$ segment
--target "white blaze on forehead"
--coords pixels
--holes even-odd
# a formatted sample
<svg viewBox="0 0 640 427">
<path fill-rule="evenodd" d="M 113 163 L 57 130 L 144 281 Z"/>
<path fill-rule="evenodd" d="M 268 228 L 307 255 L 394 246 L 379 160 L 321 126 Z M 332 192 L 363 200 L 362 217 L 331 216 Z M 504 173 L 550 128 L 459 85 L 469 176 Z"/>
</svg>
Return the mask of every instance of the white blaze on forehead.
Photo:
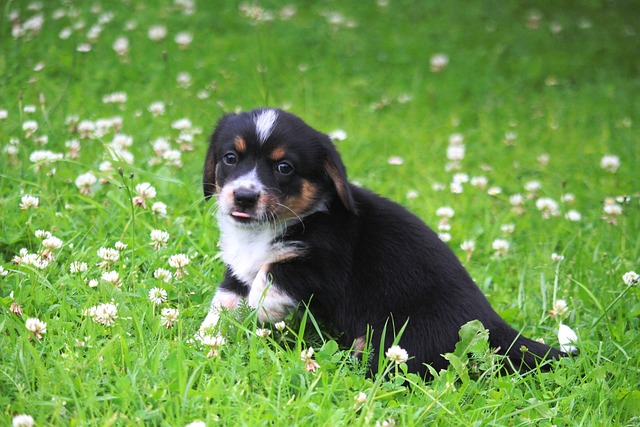
<svg viewBox="0 0 640 427">
<path fill-rule="evenodd" d="M 259 141 L 262 145 L 266 141 L 272 132 L 278 115 L 276 110 L 270 109 L 259 111 L 254 117 L 254 121 Z"/>
</svg>

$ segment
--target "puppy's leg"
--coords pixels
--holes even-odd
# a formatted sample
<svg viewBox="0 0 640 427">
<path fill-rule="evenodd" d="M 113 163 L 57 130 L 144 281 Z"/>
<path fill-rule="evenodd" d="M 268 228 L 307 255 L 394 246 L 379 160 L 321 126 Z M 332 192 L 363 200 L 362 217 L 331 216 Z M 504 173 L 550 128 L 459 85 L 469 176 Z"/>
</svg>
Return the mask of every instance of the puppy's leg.
<svg viewBox="0 0 640 427">
<path fill-rule="evenodd" d="M 281 321 L 296 308 L 297 302 L 290 295 L 278 288 L 269 275 L 269 264 L 264 264 L 260 270 L 253 282 L 247 300 L 248 304 L 252 307 L 258 309 L 258 320 L 263 323 L 267 322 L 271 323 Z"/>
<path fill-rule="evenodd" d="M 243 297 L 236 293 L 220 287 L 216 292 L 211 302 L 210 310 L 200 327 L 200 331 L 204 332 L 207 330 L 212 330 L 217 324 L 219 320 L 221 310 L 226 309 L 230 310 L 237 308 Z"/>
</svg>

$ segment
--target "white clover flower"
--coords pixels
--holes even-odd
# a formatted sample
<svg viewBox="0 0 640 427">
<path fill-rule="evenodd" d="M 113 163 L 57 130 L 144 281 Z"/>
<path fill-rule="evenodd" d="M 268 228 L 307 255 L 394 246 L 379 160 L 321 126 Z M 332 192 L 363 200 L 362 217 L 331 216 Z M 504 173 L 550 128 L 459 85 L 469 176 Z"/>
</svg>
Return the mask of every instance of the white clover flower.
<svg viewBox="0 0 640 427">
<path fill-rule="evenodd" d="M 124 92 L 116 92 L 109 94 L 105 95 L 102 99 L 103 103 L 108 104 L 113 103 L 120 104 L 124 104 L 127 100 L 127 94 Z"/>
<path fill-rule="evenodd" d="M 174 276 L 179 279 L 184 275 L 188 273 L 184 269 L 190 262 L 190 258 L 185 254 L 177 254 L 170 257 L 168 262 L 171 267 L 176 269 Z"/>
<path fill-rule="evenodd" d="M 614 202 L 606 202 L 603 208 L 604 213 L 608 215 L 613 217 L 618 216 L 622 214 L 622 207 Z"/>
<path fill-rule="evenodd" d="M 75 261 L 70 264 L 70 274 L 74 274 L 82 272 L 86 272 L 88 269 L 88 264 L 84 262 Z"/>
<path fill-rule="evenodd" d="M 20 256 L 14 257 L 13 262 L 17 264 L 28 266 L 32 266 L 41 270 L 46 268 L 49 264 L 49 260 L 37 254 L 31 254 L 25 249 L 20 250 Z"/>
<path fill-rule="evenodd" d="M 190 131 L 192 128 L 192 123 L 189 119 L 185 118 L 184 118 L 173 122 L 171 126 L 175 129 L 181 131 Z"/>
<path fill-rule="evenodd" d="M 577 348 L 575 345 L 578 341 L 576 333 L 569 327 L 561 323 L 559 326 L 558 335 L 558 339 L 560 350 L 568 354 L 572 354 L 577 352 Z"/>
<path fill-rule="evenodd" d="M 110 173 L 114 171 L 114 169 L 112 163 L 108 161 L 104 161 L 100 163 L 99 167 L 99 171 L 105 173 Z"/>
<path fill-rule="evenodd" d="M 472 240 L 464 240 L 460 246 L 463 251 L 467 252 L 471 252 L 475 251 L 476 245 L 475 247 L 475 242 Z"/>
<path fill-rule="evenodd" d="M 525 200 L 523 195 L 519 194 L 515 194 L 511 196 L 510 195 L 509 202 L 510 204 L 515 207 L 523 205 Z"/>
<path fill-rule="evenodd" d="M 22 124 L 22 128 L 25 133 L 25 137 L 27 138 L 31 138 L 35 133 L 38 129 L 39 127 L 37 122 L 33 120 L 28 120 L 30 121 L 26 121 Z"/>
<path fill-rule="evenodd" d="M 456 194 L 461 194 L 463 191 L 463 187 L 461 183 L 459 182 L 455 182 L 455 181 L 450 183 L 450 189 L 451 193 Z"/>
<path fill-rule="evenodd" d="M 564 260 L 565 257 L 562 255 L 556 253 L 552 253 L 551 258 L 553 262 L 559 262 L 563 260 Z"/>
<path fill-rule="evenodd" d="M 118 317 L 118 312 L 117 305 L 113 303 L 104 303 L 93 307 L 89 308 L 86 313 L 96 322 L 104 325 L 109 326 L 113 325 Z"/>
<path fill-rule="evenodd" d="M 453 183 L 457 183 L 462 184 L 469 182 L 469 176 L 465 173 L 455 173 L 453 176 L 452 181 Z"/>
<path fill-rule="evenodd" d="M 68 27 L 65 27 L 59 32 L 58 37 L 62 40 L 66 40 L 71 36 L 73 32 L 72 28 Z"/>
<path fill-rule="evenodd" d="M 36 106 L 34 105 L 25 105 L 23 108 L 23 112 L 27 113 L 28 114 L 32 114 L 36 112 Z"/>
<path fill-rule="evenodd" d="M 575 198 L 574 194 L 570 193 L 566 193 L 561 196 L 561 202 L 564 203 L 570 204 L 575 202 Z"/>
<path fill-rule="evenodd" d="M 455 214 L 455 213 L 454 209 L 449 206 L 442 206 L 444 207 L 439 207 L 436 211 L 436 216 L 441 217 L 445 218 L 443 219 L 448 219 L 452 218 Z"/>
<path fill-rule="evenodd" d="M 640 275 L 639 275 L 634 271 L 631 271 L 624 273 L 622 277 L 624 283 L 628 286 L 637 286 L 640 280 Z"/>
<path fill-rule="evenodd" d="M 41 321 L 37 318 L 28 318 L 25 324 L 26 328 L 33 334 L 36 339 L 41 339 L 43 334 L 47 333 L 46 328 L 47 324 Z"/>
<path fill-rule="evenodd" d="M 417 190 L 412 189 L 407 191 L 406 196 L 407 199 L 414 199 L 418 198 L 420 194 Z"/>
<path fill-rule="evenodd" d="M 178 87 L 185 88 L 189 87 L 191 84 L 191 74 L 187 72 L 181 72 L 177 74 L 176 80 L 178 84 Z"/>
<path fill-rule="evenodd" d="M 112 284 L 113 286 L 118 287 L 120 286 L 121 282 L 119 277 L 119 273 L 116 271 L 107 271 L 102 273 L 101 279 Z"/>
<path fill-rule="evenodd" d="M 87 139 L 91 139 L 94 137 L 94 133 L 96 129 L 96 125 L 94 122 L 87 120 L 81 120 L 77 125 L 77 130 L 81 137 Z"/>
<path fill-rule="evenodd" d="M 153 115 L 151 116 L 155 117 L 166 114 L 165 113 L 165 103 L 161 101 L 158 101 L 151 103 L 148 108 L 148 111 Z"/>
<path fill-rule="evenodd" d="M 516 132 L 506 132 L 505 135 L 504 141 L 505 145 L 512 146 L 515 144 L 515 140 L 516 142 L 518 136 Z"/>
<path fill-rule="evenodd" d="M 495 256 L 499 257 L 504 255 L 509 251 L 510 245 L 508 241 L 501 239 L 495 239 L 492 243 L 492 248 L 495 252 Z"/>
<path fill-rule="evenodd" d="M 445 218 L 441 220 L 438 225 L 438 231 L 445 232 L 447 232 L 451 230 L 451 225 L 448 223 L 446 218 Z"/>
<path fill-rule="evenodd" d="M 549 312 L 549 314 L 553 317 L 561 317 L 568 312 L 568 306 L 567 302 L 563 299 L 559 299 L 554 302 L 552 308 Z"/>
<path fill-rule="evenodd" d="M 167 150 L 164 154 L 163 152 L 162 158 L 168 166 L 182 167 L 182 155 L 180 151 L 179 150 L 171 149 L 172 150 Z"/>
<path fill-rule="evenodd" d="M 187 427 L 206 427 L 206 423 L 205 422 L 198 420 L 196 420 L 184 426 Z"/>
<path fill-rule="evenodd" d="M 449 145 L 452 146 L 462 146 L 464 141 L 464 136 L 459 133 L 455 133 L 450 135 L 449 140 Z"/>
<path fill-rule="evenodd" d="M 393 362 L 397 364 L 405 363 L 408 359 L 408 352 L 397 345 L 392 346 L 386 351 L 385 356 Z"/>
<path fill-rule="evenodd" d="M 161 41 L 165 39 L 167 35 L 167 30 L 166 26 L 162 25 L 154 25 L 149 28 L 148 33 L 148 38 L 152 40 L 157 42 Z"/>
<path fill-rule="evenodd" d="M 169 283 L 171 281 L 172 277 L 172 273 L 168 270 L 161 268 L 156 269 L 153 274 L 154 278 L 164 281 L 165 283 Z"/>
<path fill-rule="evenodd" d="M 465 149 L 464 145 L 454 146 L 455 145 L 451 145 L 447 147 L 446 154 L 447 159 L 451 160 L 452 161 L 460 161 L 464 159 L 465 153 Z"/>
<path fill-rule="evenodd" d="M 390 165 L 401 165 L 404 163 L 404 159 L 402 157 L 398 156 L 393 156 L 389 158 L 387 162 Z"/>
<path fill-rule="evenodd" d="M 56 250 L 61 248 L 63 244 L 62 240 L 54 236 L 50 236 L 42 241 L 42 245 L 49 251 L 51 251 Z"/>
<path fill-rule="evenodd" d="M 128 245 L 120 241 L 117 241 L 114 245 L 115 249 L 120 252 L 124 251 L 127 247 Z"/>
<path fill-rule="evenodd" d="M 35 234 L 34 232 L 36 238 L 43 240 L 44 239 L 52 237 L 52 236 L 51 232 L 43 230 L 36 230 Z"/>
<path fill-rule="evenodd" d="M 477 188 L 484 189 L 487 187 L 488 183 L 488 179 L 484 176 L 476 176 L 471 178 L 470 183 L 473 186 Z"/>
<path fill-rule="evenodd" d="M 154 141 L 153 140 L 152 146 L 155 154 L 160 157 L 167 151 L 171 149 L 171 147 L 169 141 L 165 138 L 159 138 Z"/>
<path fill-rule="evenodd" d="M 88 172 L 78 176 L 75 182 L 76 185 L 80 191 L 80 193 L 85 195 L 89 195 L 93 192 L 91 188 L 97 181 L 96 176 L 92 172 Z"/>
<path fill-rule="evenodd" d="M 130 47 L 128 38 L 124 36 L 119 36 L 121 37 L 116 38 L 112 46 L 113 50 L 120 56 L 123 57 L 127 55 L 129 51 L 129 47 Z"/>
<path fill-rule="evenodd" d="M 487 192 L 489 195 L 494 196 L 501 194 L 502 190 L 500 187 L 494 186 L 495 187 L 490 187 Z"/>
<path fill-rule="evenodd" d="M 167 291 L 161 288 L 155 287 L 149 291 L 148 295 L 151 302 L 157 305 L 161 305 L 163 303 L 167 301 Z"/>
<path fill-rule="evenodd" d="M 515 230 L 515 225 L 511 223 L 507 224 L 505 224 L 501 226 L 501 232 L 505 234 L 512 234 Z"/>
<path fill-rule="evenodd" d="M 166 217 L 167 215 L 167 206 L 165 203 L 161 202 L 155 202 L 152 206 L 151 210 L 153 214 L 154 214 L 160 217 Z"/>
<path fill-rule="evenodd" d="M 365 403 L 366 403 L 367 397 L 366 393 L 362 392 L 361 392 L 354 396 L 355 403 L 361 405 Z"/>
<path fill-rule="evenodd" d="M 193 36 L 191 33 L 187 32 L 178 32 L 174 38 L 175 42 L 178 44 L 180 49 L 187 49 L 193 40 Z"/>
<path fill-rule="evenodd" d="M 91 51 L 91 44 L 89 43 L 80 43 L 76 48 L 77 51 L 82 53 L 86 53 Z"/>
<path fill-rule="evenodd" d="M 163 308 L 161 315 L 161 324 L 168 329 L 173 328 L 175 322 L 177 322 L 179 314 L 179 310 L 171 308 Z"/>
<path fill-rule="evenodd" d="M 285 322 L 283 321 L 281 321 L 276 323 L 275 322 L 274 326 L 277 330 L 281 332 L 285 330 L 286 326 Z"/>
<path fill-rule="evenodd" d="M 311 346 L 306 350 L 302 350 L 301 353 L 300 359 L 305 362 L 305 370 L 308 372 L 316 372 L 320 366 L 313 358 L 314 350 Z"/>
<path fill-rule="evenodd" d="M 161 230 L 155 229 L 150 232 L 151 243 L 150 244 L 153 248 L 157 250 L 162 247 L 166 247 L 170 236 L 168 232 Z"/>
<path fill-rule="evenodd" d="M 544 197 L 536 200 L 536 208 L 541 211 L 543 219 L 548 219 L 553 216 L 559 216 L 560 214 L 558 203 L 554 200 L 548 197 Z"/>
<path fill-rule="evenodd" d="M 26 195 L 21 198 L 21 202 L 20 207 L 22 210 L 26 210 L 30 208 L 37 209 L 39 205 L 39 198 L 34 196 Z"/>
<path fill-rule="evenodd" d="M 98 286 L 99 285 L 99 281 L 95 279 L 90 279 L 92 280 L 89 280 L 87 284 L 88 284 L 89 287 L 94 288 Z"/>
<path fill-rule="evenodd" d="M 330 138 L 335 141 L 342 141 L 346 139 L 347 137 L 347 132 L 342 129 L 337 129 L 332 132 L 329 135 Z"/>
<path fill-rule="evenodd" d="M 448 242 L 450 241 L 452 237 L 450 233 L 444 232 L 440 233 L 438 233 L 438 238 L 444 242 Z"/>
<path fill-rule="evenodd" d="M 525 183 L 524 187 L 526 191 L 532 193 L 536 192 L 540 190 L 542 186 L 540 182 L 538 181 L 529 181 Z"/>
<path fill-rule="evenodd" d="M 550 159 L 550 155 L 546 153 L 542 153 L 544 154 L 540 154 L 537 158 L 538 163 L 542 166 L 547 166 L 549 163 Z"/>
<path fill-rule="evenodd" d="M 0 109 L 0 120 L 4 120 L 8 118 L 8 111 L 5 109 Z"/>
<path fill-rule="evenodd" d="M 12 420 L 12 427 L 33 427 L 35 424 L 34 418 L 32 416 L 25 414 L 18 414 L 20 415 L 15 415 Z"/>
<path fill-rule="evenodd" d="M 608 172 L 615 173 L 621 164 L 620 159 L 617 155 L 608 154 L 603 156 L 600 162 L 600 167 Z"/>
<path fill-rule="evenodd" d="M 565 218 L 569 220 L 570 221 L 576 222 L 581 220 L 581 215 L 578 211 L 574 210 L 570 210 L 565 214 Z"/>
<path fill-rule="evenodd" d="M 225 338 L 220 335 L 207 334 L 201 331 L 195 335 L 195 339 L 205 346 L 211 347 L 207 357 L 219 356 L 219 350 L 226 342 Z"/>
<path fill-rule="evenodd" d="M 442 72 L 446 67 L 449 63 L 449 56 L 443 53 L 439 53 L 431 56 L 430 61 L 430 65 L 431 71 L 436 72 Z"/>
<path fill-rule="evenodd" d="M 8 275 L 8 271 L 4 269 L 4 267 L 0 265 L 0 277 L 3 277 Z"/>
<path fill-rule="evenodd" d="M 270 336 L 271 332 L 269 329 L 259 328 L 255 331 L 256 336 L 260 337 L 261 338 L 266 338 L 266 337 Z"/>
<path fill-rule="evenodd" d="M 148 182 L 144 182 L 135 186 L 136 195 L 133 199 L 134 205 L 139 206 L 146 208 L 146 201 L 156 197 L 156 191 L 154 187 Z"/>
<path fill-rule="evenodd" d="M 108 248 L 100 247 L 97 252 L 97 256 L 103 260 L 103 262 L 108 264 L 117 262 L 120 258 L 120 254 L 118 250 L 112 248 Z"/>
<path fill-rule="evenodd" d="M 49 150 L 36 150 L 31 153 L 29 158 L 32 163 L 36 163 L 36 170 L 39 170 L 41 165 L 47 165 L 50 163 L 63 159 L 63 154 L 59 153 L 55 153 Z"/>
</svg>

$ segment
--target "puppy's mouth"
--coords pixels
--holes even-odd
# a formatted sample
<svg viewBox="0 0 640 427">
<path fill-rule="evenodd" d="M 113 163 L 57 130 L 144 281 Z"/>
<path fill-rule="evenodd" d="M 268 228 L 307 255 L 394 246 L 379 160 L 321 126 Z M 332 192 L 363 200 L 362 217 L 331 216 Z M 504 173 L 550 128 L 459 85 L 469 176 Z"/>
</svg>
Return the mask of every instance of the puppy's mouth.
<svg viewBox="0 0 640 427">
<path fill-rule="evenodd" d="M 245 224 L 257 221 L 257 217 L 256 216 L 246 212 L 238 210 L 233 210 L 230 214 L 231 217 L 237 222 Z"/>
</svg>

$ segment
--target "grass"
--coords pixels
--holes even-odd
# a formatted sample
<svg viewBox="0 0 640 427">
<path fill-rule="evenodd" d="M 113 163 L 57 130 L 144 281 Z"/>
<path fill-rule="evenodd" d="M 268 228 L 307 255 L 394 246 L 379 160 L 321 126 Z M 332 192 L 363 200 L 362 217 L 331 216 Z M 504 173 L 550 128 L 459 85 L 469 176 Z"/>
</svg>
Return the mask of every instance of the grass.
<svg viewBox="0 0 640 427">
<path fill-rule="evenodd" d="M 0 264 L 7 275 L 0 278 L 0 424 L 8 425 L 16 414 L 30 414 L 38 425 L 185 425 L 199 419 L 209 425 L 542 425 L 637 425 L 640 420 L 639 288 L 625 286 L 621 275 L 640 268 L 638 134 L 640 80 L 638 6 L 634 1 L 542 2 L 415 2 L 392 0 L 385 7 L 373 2 L 300 2 L 293 17 L 282 19 L 278 2 L 259 3 L 274 19 L 260 20 L 233 1 L 213 6 L 200 1 L 193 14 L 183 13 L 178 2 L 30 3 L 4 0 L 0 5 L 0 108 L 8 116 L 0 121 Z M 552 373 L 500 375 L 494 370 L 498 357 L 487 353 L 480 334 L 474 338 L 471 357 L 463 350 L 451 356 L 457 363 L 428 383 L 389 364 L 389 375 L 369 379 L 332 332 L 303 310 L 287 320 L 286 334 L 273 328 L 268 338 L 256 337 L 256 317 L 248 309 L 224 318 L 225 341 L 216 357 L 193 339 L 224 268 L 217 256 L 217 231 L 211 205 L 202 200 L 200 182 L 207 135 L 222 112 L 264 105 L 285 107 L 322 131 L 346 130 L 347 139 L 337 143 L 353 180 L 403 204 L 436 228 L 438 206 L 452 206 L 450 243 L 501 316 L 526 334 L 557 345 L 556 333 L 560 320 L 578 332 L 580 355 L 561 361 Z M 122 117 L 122 133 L 132 137 L 133 164 L 111 159 L 113 129 L 89 140 L 70 130 L 68 116 L 91 121 Z M 152 142 L 163 136 L 178 150 L 180 132 L 171 125 L 182 118 L 190 119 L 193 151 L 180 151 L 182 166 L 148 163 L 155 157 Z M 45 269 L 11 262 L 25 247 L 31 254 L 43 251 L 35 230 L 46 230 L 64 242 Z M 118 241 L 128 245 L 109 269 L 119 273 L 119 288 L 102 279 L 98 248 L 113 248 Z M 494 196 L 466 182 L 460 195 L 448 190 L 456 172 L 485 177 L 502 192 Z M 172 271 L 168 258 L 181 252 L 191 259 L 184 276 L 165 283 L 153 275 L 160 267 Z M 446 170 L 446 150 L 452 133 L 463 134 L 466 154 L 458 170 Z M 118 316 L 110 327 L 96 322 L 85 311 L 102 303 L 117 304 Z M 158 194 L 143 208 L 132 203 L 137 184 L 149 181 Z M 13 37 L 11 22 L 22 23 L 37 15 L 44 17 L 41 29 Z M 534 203 L 545 196 L 559 204 L 559 215 L 544 219 Z M 68 155 L 47 165 L 29 161 L 36 149 Z M 24 325 L 31 316 L 46 322 L 46 332 L 37 340 Z M 299 353 L 312 346 L 320 369 L 308 373 Z M 99 179 L 85 195 L 75 184 L 77 177 L 90 171 Z M 442 52 L 450 59 L 442 73 L 430 71 L 430 56 Z M 613 174 L 599 166 L 605 154 L 617 154 L 622 164 Z M 621 196 L 622 214 L 612 217 L 602 213 L 608 199 Z M 166 247 L 152 248 L 150 234 L 155 228 L 170 233 Z M 153 286 L 167 290 L 167 301 L 157 307 L 147 296 Z M 173 329 L 162 325 L 162 308 L 180 310 Z M 129 39 L 129 53 L 120 58 L 112 46 L 120 35 Z M 146 32 L 159 23 L 169 32 L 163 41 L 152 41 Z M 511 247 L 505 256 L 494 257 L 493 240 L 507 239 Z M 513 194 L 525 194 L 524 210 L 516 214 L 508 200 Z M 567 300 L 568 311 L 560 317 L 548 314 L 557 299 Z M 184 50 L 173 39 L 180 32 L 191 32 L 194 41 Z M 24 195 L 39 197 L 39 208 L 19 209 Z M 156 100 L 165 103 L 165 114 L 154 117 L 147 109 Z M 104 103 L 104 95 L 126 92 L 126 102 Z M 152 214 L 151 205 L 159 200 L 167 205 L 167 216 Z M 76 159 L 64 142 L 76 138 L 82 146 Z M 459 244 L 474 239 L 476 248 L 469 260 Z M 191 74 L 189 87 L 180 87 L 176 80 L 181 71 Z M 528 198 L 525 184 L 537 180 L 542 187 Z M 22 124 L 33 119 L 39 128 L 29 137 Z M 70 273 L 72 262 L 86 262 L 86 271 Z M 579 222 L 564 219 L 572 208 L 582 214 Z M 538 29 L 528 28 L 533 13 L 540 16 Z M 113 160 L 113 172 L 98 169 L 105 160 Z M 573 204 L 559 202 L 566 192 L 575 195 Z M 388 165 L 391 156 L 402 156 L 403 165 Z M 514 233 L 505 235 L 500 227 L 513 223 Z M 21 305 L 21 317 L 11 312 L 12 302 Z M 504 144 L 507 133 L 517 134 L 513 144 Z M 551 253 L 563 254 L 562 262 L 551 261 Z M 90 52 L 77 51 L 82 43 L 89 43 Z M 65 28 L 71 29 L 68 39 L 58 37 Z M 99 34 L 92 27 L 103 20 Z"/>
</svg>

